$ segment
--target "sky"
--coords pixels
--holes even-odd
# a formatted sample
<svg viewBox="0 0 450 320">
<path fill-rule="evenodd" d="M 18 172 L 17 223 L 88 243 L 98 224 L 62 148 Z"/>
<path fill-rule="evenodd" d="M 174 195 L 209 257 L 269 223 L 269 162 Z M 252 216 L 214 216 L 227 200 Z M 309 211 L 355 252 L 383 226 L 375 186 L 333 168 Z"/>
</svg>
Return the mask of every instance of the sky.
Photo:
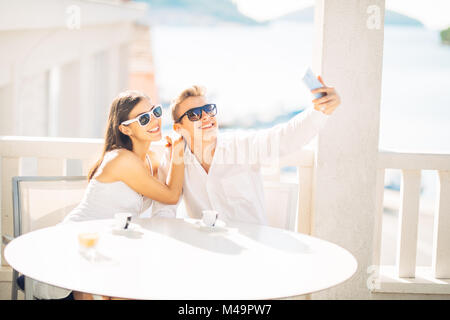
<svg viewBox="0 0 450 320">
<path fill-rule="evenodd" d="M 419 20 L 428 28 L 441 30 L 450 26 L 450 0 L 386 0 L 386 8 L 406 15 Z M 290 12 L 314 5 L 315 0 L 232 0 L 238 7 L 241 12 L 257 20 L 263 21 L 272 19 Z"/>
</svg>

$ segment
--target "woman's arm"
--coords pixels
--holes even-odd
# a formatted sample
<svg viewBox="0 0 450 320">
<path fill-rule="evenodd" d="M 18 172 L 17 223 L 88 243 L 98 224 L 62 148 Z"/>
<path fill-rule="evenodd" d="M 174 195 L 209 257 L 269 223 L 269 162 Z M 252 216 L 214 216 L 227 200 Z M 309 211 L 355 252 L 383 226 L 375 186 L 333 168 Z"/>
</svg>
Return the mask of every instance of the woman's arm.
<svg viewBox="0 0 450 320">
<path fill-rule="evenodd" d="M 180 139 L 175 141 L 171 152 L 172 154 L 166 184 L 160 181 L 150 173 L 143 163 L 133 152 L 126 150 L 120 150 L 118 156 L 107 164 L 104 169 L 102 175 L 107 175 L 107 180 L 121 181 L 128 185 L 133 190 L 151 199 L 167 204 L 176 204 L 181 194 L 182 190 L 184 175 L 184 164 L 183 160 L 184 148 L 184 142 Z"/>
<path fill-rule="evenodd" d="M 183 193 L 182 193 L 179 200 L 177 204 L 171 205 L 164 204 L 157 201 L 154 201 L 152 205 L 152 216 L 169 217 L 175 218 L 178 207 L 183 197 Z M 157 174 L 158 180 L 166 182 L 167 180 L 170 163 L 171 156 L 170 149 L 166 149 L 160 163 Z"/>
</svg>

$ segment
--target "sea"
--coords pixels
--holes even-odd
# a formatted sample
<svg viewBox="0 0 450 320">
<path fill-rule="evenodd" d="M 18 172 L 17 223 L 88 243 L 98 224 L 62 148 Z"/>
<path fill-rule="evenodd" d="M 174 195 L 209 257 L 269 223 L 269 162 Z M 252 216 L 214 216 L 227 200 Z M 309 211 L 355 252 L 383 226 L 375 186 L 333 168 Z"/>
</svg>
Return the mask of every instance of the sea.
<svg viewBox="0 0 450 320">
<path fill-rule="evenodd" d="M 199 84 L 206 87 L 211 98 L 218 106 L 221 127 L 226 128 L 257 128 L 270 126 L 285 120 L 297 112 L 311 106 L 311 96 L 301 81 L 304 70 L 311 65 L 313 50 L 313 23 L 278 22 L 262 26 L 221 25 L 204 27 L 196 26 L 151 26 L 151 44 L 154 58 L 155 74 L 161 102 L 167 107 L 173 97 L 183 89 L 193 84 Z M 438 31 L 420 27 L 387 25 L 385 29 L 379 145 L 380 150 L 427 153 L 450 154 L 450 46 L 441 44 Z M 422 182 L 423 193 L 434 197 L 436 189 L 436 176 L 434 172 L 424 172 Z M 386 186 L 398 190 L 400 182 L 400 172 L 390 172 L 386 179 Z M 164 120 L 166 129 L 170 129 L 170 118 Z"/>
</svg>

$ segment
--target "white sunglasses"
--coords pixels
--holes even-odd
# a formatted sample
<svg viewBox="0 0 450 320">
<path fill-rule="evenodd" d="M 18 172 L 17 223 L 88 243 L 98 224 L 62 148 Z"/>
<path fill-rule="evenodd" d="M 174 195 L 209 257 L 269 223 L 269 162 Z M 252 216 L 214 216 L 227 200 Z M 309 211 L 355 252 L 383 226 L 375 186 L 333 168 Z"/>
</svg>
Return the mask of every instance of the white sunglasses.
<svg viewBox="0 0 450 320">
<path fill-rule="evenodd" d="M 151 121 L 151 117 L 157 118 L 161 117 L 162 113 L 162 107 L 161 105 L 157 105 L 150 111 L 142 114 L 133 119 L 127 120 L 121 123 L 123 125 L 128 125 L 132 123 L 138 121 L 141 127 L 146 125 Z"/>
</svg>

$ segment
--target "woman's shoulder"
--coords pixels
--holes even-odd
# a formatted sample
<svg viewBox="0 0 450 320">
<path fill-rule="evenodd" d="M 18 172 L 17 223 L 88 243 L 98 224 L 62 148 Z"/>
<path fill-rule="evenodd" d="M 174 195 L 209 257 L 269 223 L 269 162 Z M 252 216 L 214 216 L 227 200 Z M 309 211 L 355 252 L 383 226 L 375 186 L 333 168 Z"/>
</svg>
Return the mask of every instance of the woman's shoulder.
<svg viewBox="0 0 450 320">
<path fill-rule="evenodd" d="M 129 150 L 122 148 L 118 149 L 116 149 L 108 152 L 108 165 L 111 166 L 118 166 L 131 164 L 140 162 L 139 161 L 139 159 L 137 155 L 133 152 Z M 105 154 L 105 159 L 107 156 L 107 154 Z"/>
<path fill-rule="evenodd" d="M 122 148 L 112 150 L 105 153 L 102 163 L 99 168 L 98 172 L 95 176 L 96 180 L 107 183 L 109 182 L 122 181 L 130 174 L 131 169 L 135 168 L 139 168 L 139 165 L 142 165 L 142 161 L 139 160 L 137 155 L 136 155 L 131 151 Z"/>
<path fill-rule="evenodd" d="M 102 165 L 102 171 L 108 175 L 112 172 L 115 177 L 122 169 L 125 170 L 131 166 L 135 165 L 140 163 L 138 158 L 136 154 L 131 151 L 126 149 L 121 148 L 119 149 L 115 149 L 105 153 L 104 159 Z"/>
<path fill-rule="evenodd" d="M 135 153 L 134 153 L 130 150 L 123 148 L 120 148 L 110 151 L 113 152 L 117 158 L 126 159 L 131 157 L 137 157 Z"/>
</svg>

